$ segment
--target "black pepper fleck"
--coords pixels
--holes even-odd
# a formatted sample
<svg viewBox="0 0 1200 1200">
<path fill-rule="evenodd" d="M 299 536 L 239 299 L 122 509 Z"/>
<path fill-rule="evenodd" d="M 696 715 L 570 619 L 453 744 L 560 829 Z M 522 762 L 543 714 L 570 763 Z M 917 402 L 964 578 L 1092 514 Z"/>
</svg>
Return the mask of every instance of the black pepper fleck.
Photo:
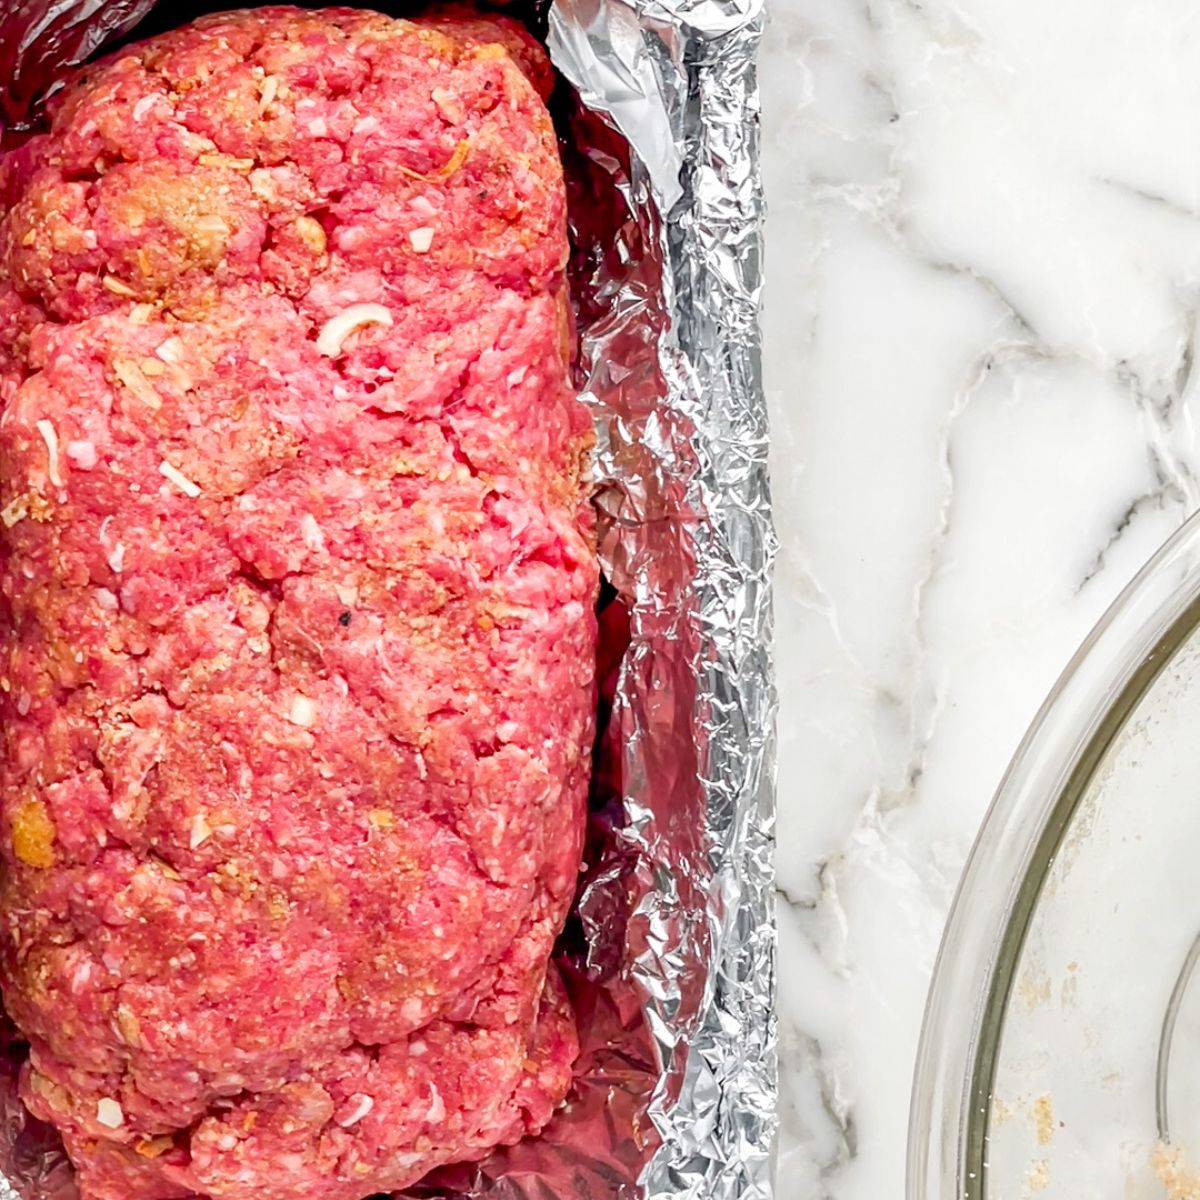
<svg viewBox="0 0 1200 1200">
<path fill-rule="evenodd" d="M 351 613 L 348 611 L 343 611 L 338 618 L 339 623 L 344 627 L 348 627 L 351 620 Z"/>
</svg>

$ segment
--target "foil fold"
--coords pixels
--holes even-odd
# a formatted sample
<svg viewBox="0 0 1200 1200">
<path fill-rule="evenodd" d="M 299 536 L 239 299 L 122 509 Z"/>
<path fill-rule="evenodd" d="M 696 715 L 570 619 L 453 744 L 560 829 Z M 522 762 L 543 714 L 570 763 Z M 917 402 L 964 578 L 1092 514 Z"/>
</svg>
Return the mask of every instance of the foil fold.
<svg viewBox="0 0 1200 1200">
<path fill-rule="evenodd" d="M 625 938 L 625 969 L 643 1007 L 660 1070 L 649 1099 L 649 1115 L 660 1138 L 631 1195 L 711 1200 L 769 1200 L 776 1093 L 772 900 L 774 697 L 770 656 L 772 533 L 759 331 L 762 200 L 756 66 L 763 15 L 758 0 L 557 0 L 550 9 L 549 42 L 552 57 L 589 112 L 603 115 L 630 147 L 627 179 L 620 183 L 631 211 L 662 262 L 657 297 L 666 320 L 655 344 L 661 389 L 648 409 L 609 382 L 614 336 L 606 319 L 582 327 L 584 362 L 592 368 L 585 390 L 603 429 L 598 473 L 605 486 L 602 550 L 611 579 L 632 600 L 630 645 L 617 694 L 627 824 L 615 834 L 634 864 Z M 629 319 L 649 325 L 645 309 Z"/>
<path fill-rule="evenodd" d="M 579 385 L 597 423 L 596 502 L 608 603 L 601 615 L 601 707 L 585 874 L 559 960 L 578 1014 L 582 1045 L 573 1095 L 540 1137 L 436 1173 L 403 1196 L 421 1200 L 770 1200 L 776 1116 L 775 938 L 773 918 L 774 726 L 771 571 L 774 554 L 758 314 L 762 274 L 762 201 L 756 60 L 763 20 L 760 0 L 555 0 L 521 13 L 544 37 L 556 67 L 569 84 L 556 115 L 563 138 L 574 248 L 570 270 L 579 336 Z M 7 131 L 22 131 L 33 97 L 51 90 L 62 70 L 135 27 L 155 0 L 21 0 L 0 18 L 0 69 L 10 82 L 1 110 Z M 21 1046 L 9 1036 L 0 1066 L 0 1200 L 79 1200 L 71 1171 L 53 1132 L 27 1116 L 15 1093 Z"/>
</svg>

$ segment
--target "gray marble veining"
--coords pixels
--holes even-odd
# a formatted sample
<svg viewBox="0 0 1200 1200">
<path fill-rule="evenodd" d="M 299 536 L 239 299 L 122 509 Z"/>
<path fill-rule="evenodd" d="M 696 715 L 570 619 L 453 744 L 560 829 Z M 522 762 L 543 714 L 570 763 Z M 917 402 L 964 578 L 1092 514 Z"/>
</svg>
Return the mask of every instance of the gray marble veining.
<svg viewBox="0 0 1200 1200">
<path fill-rule="evenodd" d="M 781 542 L 777 608 L 781 717 L 779 872 L 784 1137 L 780 1200 L 901 1200 L 910 1075 L 929 976 L 960 867 L 999 778 L 1037 706 L 1094 620 L 1152 551 L 1200 502 L 1195 343 L 1200 300 L 1200 10 L 1186 0 L 1150 0 L 1100 8 L 1086 0 L 777 0 L 762 65 L 769 222 L 766 324 L 774 482 Z"/>
</svg>

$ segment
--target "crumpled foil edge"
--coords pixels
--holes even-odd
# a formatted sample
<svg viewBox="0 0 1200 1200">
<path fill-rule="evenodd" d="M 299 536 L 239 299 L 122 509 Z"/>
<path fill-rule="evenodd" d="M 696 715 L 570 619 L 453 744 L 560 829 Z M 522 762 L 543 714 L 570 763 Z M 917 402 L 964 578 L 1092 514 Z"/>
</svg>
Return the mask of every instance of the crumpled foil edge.
<svg viewBox="0 0 1200 1200">
<path fill-rule="evenodd" d="M 631 643 L 616 696 L 622 729 L 627 826 L 618 835 L 637 856 L 636 900 L 626 935 L 627 968 L 642 998 L 662 1071 L 650 1099 L 650 1115 L 663 1141 L 639 1176 L 642 1196 L 707 1200 L 768 1200 L 772 1193 L 777 1083 L 773 896 L 775 717 L 772 647 L 771 571 L 775 552 L 767 462 L 768 432 L 761 376 L 762 193 L 756 57 L 764 20 L 759 1 L 556 0 L 550 9 L 549 45 L 556 67 L 573 83 L 587 109 L 604 114 L 631 146 L 630 191 L 658 211 L 669 327 L 658 341 L 665 407 L 681 419 L 659 449 L 659 470 L 687 481 L 683 505 L 694 557 L 689 596 L 664 598 L 654 521 L 631 521 L 619 565 L 601 538 L 607 568 L 633 602 Z M 698 806 L 669 804 L 661 764 L 661 692 L 681 683 L 678 649 L 691 642 L 687 666 L 695 674 L 690 716 L 699 787 Z M 621 455 L 611 427 L 598 459 L 602 478 L 619 478 Z M 680 828 L 689 812 L 702 828 Z M 679 470 L 691 450 L 692 470 Z M 604 394 L 589 397 L 603 410 Z"/>
</svg>

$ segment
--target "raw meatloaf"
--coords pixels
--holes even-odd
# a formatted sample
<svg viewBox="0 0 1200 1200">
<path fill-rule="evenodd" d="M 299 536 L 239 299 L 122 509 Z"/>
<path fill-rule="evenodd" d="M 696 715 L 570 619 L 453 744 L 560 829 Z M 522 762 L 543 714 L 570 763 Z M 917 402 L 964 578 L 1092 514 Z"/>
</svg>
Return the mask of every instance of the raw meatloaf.
<svg viewBox="0 0 1200 1200">
<path fill-rule="evenodd" d="M 549 78 L 544 60 L 516 25 L 465 17 L 402 22 L 359 11 L 270 8 L 212 18 L 125 51 L 80 75 L 53 104 L 51 130 L 9 153 L 0 166 L 0 460 L 2 977 L 6 1007 L 31 1044 L 22 1090 L 29 1109 L 61 1130 L 87 1200 L 359 1200 L 540 1129 L 567 1091 L 577 1041 L 561 983 L 548 963 L 577 875 L 592 725 L 596 566 L 583 500 L 589 420 L 567 381 L 564 191 L 552 128 L 537 88 Z"/>
</svg>

